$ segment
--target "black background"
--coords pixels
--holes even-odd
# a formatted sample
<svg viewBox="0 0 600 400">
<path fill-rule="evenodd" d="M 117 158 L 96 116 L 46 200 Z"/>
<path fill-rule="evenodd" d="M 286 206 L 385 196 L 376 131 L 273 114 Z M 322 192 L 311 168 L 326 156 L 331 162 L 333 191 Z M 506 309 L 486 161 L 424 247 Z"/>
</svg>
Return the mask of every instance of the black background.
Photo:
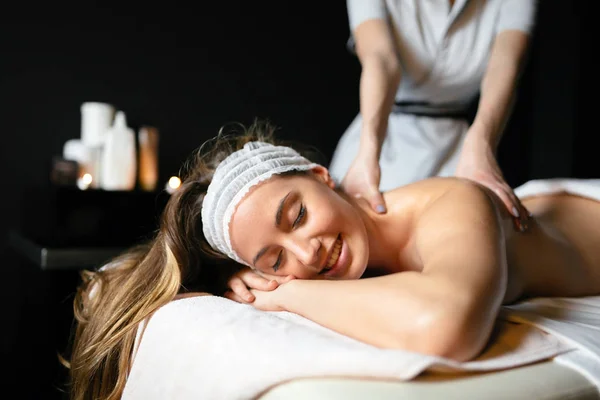
<svg viewBox="0 0 600 400">
<path fill-rule="evenodd" d="M 220 2 L 90 2 L 3 2 L 0 20 L 0 174 L 1 180 L 0 267 L 3 271 L 1 349 L 7 374 L 2 391 L 17 390 L 18 398 L 44 399 L 59 398 L 65 373 L 56 360 L 56 352 L 64 349 L 70 325 L 72 296 L 78 277 L 76 271 L 43 271 L 14 252 L 8 245 L 8 230 L 19 227 L 35 205 L 21 200 L 28 189 L 47 187 L 51 156 L 61 154 L 64 141 L 80 136 L 80 104 L 86 101 L 109 102 L 125 112 L 130 126 L 153 125 L 160 129 L 160 184 L 164 184 L 190 152 L 227 122 L 251 123 L 255 117 L 267 118 L 280 127 L 279 136 L 315 146 L 330 158 L 337 140 L 358 111 L 359 62 L 345 47 L 349 35 L 345 2 L 230 1 Z M 579 177 L 600 177 L 600 169 L 595 157 L 596 111 L 595 89 L 597 73 L 593 55 L 598 29 L 588 20 L 593 2 L 548 0 L 541 2 L 530 59 L 523 77 L 515 114 L 499 150 L 499 160 L 509 183 L 515 186 L 531 178 L 564 176 Z M 43 205 L 46 199 L 41 195 L 32 202 Z"/>
</svg>

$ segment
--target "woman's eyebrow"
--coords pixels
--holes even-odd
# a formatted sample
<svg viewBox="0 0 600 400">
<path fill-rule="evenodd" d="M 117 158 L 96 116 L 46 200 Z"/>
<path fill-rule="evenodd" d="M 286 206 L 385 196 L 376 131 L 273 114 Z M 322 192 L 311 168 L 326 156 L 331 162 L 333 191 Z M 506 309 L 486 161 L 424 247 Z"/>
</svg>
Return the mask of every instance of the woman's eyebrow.
<svg viewBox="0 0 600 400">
<path fill-rule="evenodd" d="M 282 215 L 285 203 L 287 199 L 292 192 L 290 191 L 280 200 L 278 208 L 276 213 L 275 220 L 275 227 L 279 227 L 281 223 Z"/>
<path fill-rule="evenodd" d="M 278 227 L 280 226 L 284 207 L 286 201 L 292 192 L 293 191 L 290 191 L 280 200 L 275 217 L 275 226 Z M 266 246 L 261 249 L 256 255 L 253 260 L 253 264 L 256 268 L 256 263 L 259 258 L 268 250 L 268 246 Z"/>
<path fill-rule="evenodd" d="M 256 269 L 256 263 L 259 258 L 268 250 L 268 246 L 264 247 L 263 247 L 256 255 L 253 260 L 253 265 Z"/>
</svg>

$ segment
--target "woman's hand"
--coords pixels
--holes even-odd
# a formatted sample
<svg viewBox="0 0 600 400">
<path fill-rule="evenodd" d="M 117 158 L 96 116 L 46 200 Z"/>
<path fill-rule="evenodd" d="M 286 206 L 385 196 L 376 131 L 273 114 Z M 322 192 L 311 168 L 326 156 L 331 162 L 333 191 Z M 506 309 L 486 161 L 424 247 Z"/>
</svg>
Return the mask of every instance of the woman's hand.
<svg viewBox="0 0 600 400">
<path fill-rule="evenodd" d="M 248 267 L 245 267 L 230 278 L 226 285 L 231 289 L 225 293 L 225 297 L 241 303 L 251 303 L 255 301 L 256 295 L 252 292 L 255 290 L 266 292 L 272 291 L 278 288 L 280 284 L 286 283 L 295 278 L 293 275 L 283 276 L 272 275 L 256 271 Z"/>
<path fill-rule="evenodd" d="M 377 158 L 370 154 L 359 151 L 358 155 L 356 156 L 341 184 L 342 189 L 348 194 L 357 198 L 361 197 L 367 200 L 372 209 L 378 213 L 386 213 L 386 208 L 385 201 L 379 190 L 380 176 L 380 166 Z"/>
<path fill-rule="evenodd" d="M 482 139 L 475 133 L 468 132 L 460 156 L 455 175 L 459 177 L 466 178 L 485 186 L 494 192 L 501 200 L 510 214 L 514 216 L 515 228 L 522 232 L 526 231 L 528 227 L 528 218 L 530 214 L 517 197 L 511 187 L 507 184 L 499 167 L 493 152 L 489 144 Z"/>
<path fill-rule="evenodd" d="M 255 289 L 247 289 L 254 300 L 251 302 L 245 302 L 239 295 L 232 291 L 225 292 L 225 296 L 229 299 L 244 304 L 249 304 L 258 309 L 264 311 L 286 311 L 282 304 L 284 303 L 282 298 L 285 284 L 282 284 L 274 289 L 266 291 Z"/>
<path fill-rule="evenodd" d="M 282 305 L 282 298 L 281 300 L 282 291 L 284 284 L 276 289 L 271 291 L 264 291 L 253 289 L 250 290 L 255 299 L 251 304 L 254 308 L 264 311 L 286 311 Z"/>
</svg>

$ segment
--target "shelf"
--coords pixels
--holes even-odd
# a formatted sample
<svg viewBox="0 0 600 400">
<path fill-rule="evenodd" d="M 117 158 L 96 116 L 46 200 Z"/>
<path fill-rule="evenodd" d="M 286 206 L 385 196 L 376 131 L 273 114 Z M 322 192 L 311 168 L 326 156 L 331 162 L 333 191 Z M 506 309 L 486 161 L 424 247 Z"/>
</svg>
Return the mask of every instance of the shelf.
<svg viewBox="0 0 600 400">
<path fill-rule="evenodd" d="M 43 246 L 34 242 L 15 231 L 9 232 L 9 245 L 18 253 L 34 263 L 43 270 L 71 270 L 94 269 L 102 265 L 125 250 L 126 248 L 89 247 L 57 248 Z"/>
</svg>

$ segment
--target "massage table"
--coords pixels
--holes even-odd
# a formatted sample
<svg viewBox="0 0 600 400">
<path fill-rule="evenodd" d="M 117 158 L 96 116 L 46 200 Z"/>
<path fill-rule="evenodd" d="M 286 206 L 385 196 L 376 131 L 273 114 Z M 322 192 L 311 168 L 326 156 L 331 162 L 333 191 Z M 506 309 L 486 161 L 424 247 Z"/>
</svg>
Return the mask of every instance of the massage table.
<svg viewBox="0 0 600 400">
<path fill-rule="evenodd" d="M 501 371 L 483 373 L 441 374 L 426 373 L 410 381 L 403 382 L 368 379 L 324 378 L 297 379 L 277 385 L 258 397 L 257 400 L 302 400 L 309 399 L 332 400 L 359 400 L 366 399 L 389 400 L 410 400 L 414 399 L 425 400 L 451 400 L 474 399 L 499 400 L 517 399 L 536 400 L 560 400 L 564 399 L 581 400 L 600 400 L 600 395 L 594 384 L 575 370 L 552 361 L 544 361 L 530 365 Z"/>
</svg>

